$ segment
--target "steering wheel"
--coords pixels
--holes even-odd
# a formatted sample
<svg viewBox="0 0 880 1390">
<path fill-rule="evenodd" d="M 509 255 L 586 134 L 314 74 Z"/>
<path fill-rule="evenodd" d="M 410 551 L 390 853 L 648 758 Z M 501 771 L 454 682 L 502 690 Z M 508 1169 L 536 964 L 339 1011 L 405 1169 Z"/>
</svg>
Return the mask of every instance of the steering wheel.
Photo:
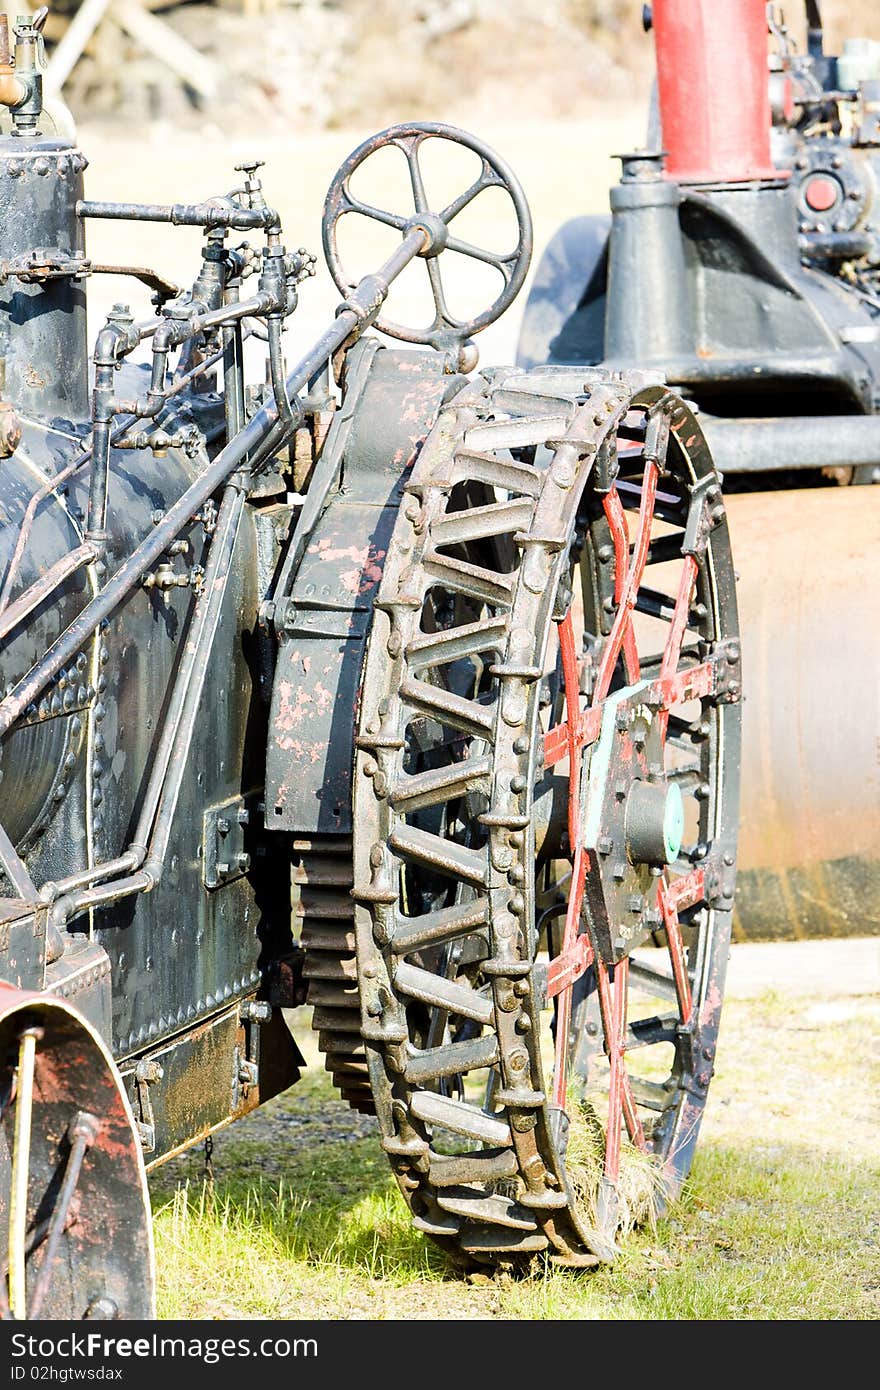
<svg viewBox="0 0 880 1390">
<path fill-rule="evenodd" d="M 425 329 L 416 329 L 378 317 L 374 325 L 386 334 L 410 343 L 429 344 L 441 351 L 460 344 L 495 321 L 512 302 L 524 282 L 532 252 L 533 241 L 530 211 L 522 187 L 505 162 L 478 138 L 452 126 L 428 121 L 396 125 L 370 138 L 350 154 L 333 177 L 325 202 L 322 226 L 324 252 L 333 281 L 344 294 L 350 293 L 355 283 L 346 273 L 339 259 L 336 230 L 342 218 L 353 212 L 399 230 L 403 236 L 417 227 L 425 227 L 429 243 L 420 255 L 424 258 L 435 311 L 433 322 Z M 500 272 L 504 282 L 501 292 L 487 309 L 469 320 L 456 320 L 447 306 L 438 258 L 445 248 L 494 267 Z M 415 213 L 401 214 L 390 212 L 361 201 L 349 191 L 351 177 L 377 150 L 393 144 L 402 150 L 408 163 Z M 449 225 L 483 190 L 494 187 L 504 190 L 511 199 L 517 220 L 518 237 L 515 249 L 507 254 L 498 254 L 451 235 Z M 481 160 L 480 174 L 469 186 L 438 213 L 428 206 L 420 162 L 420 150 L 427 139 L 442 139 L 474 151 Z"/>
</svg>

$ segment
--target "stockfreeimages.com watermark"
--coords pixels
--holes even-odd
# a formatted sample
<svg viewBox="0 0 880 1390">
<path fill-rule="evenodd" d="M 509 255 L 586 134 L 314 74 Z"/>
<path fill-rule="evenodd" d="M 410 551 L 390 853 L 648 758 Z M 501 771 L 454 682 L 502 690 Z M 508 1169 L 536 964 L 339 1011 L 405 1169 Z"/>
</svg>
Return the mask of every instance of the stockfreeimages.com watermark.
<svg viewBox="0 0 880 1390">
<path fill-rule="evenodd" d="M 167 1337 L 155 1332 L 145 1336 L 129 1337 L 96 1332 L 82 1333 L 71 1332 L 52 1337 L 17 1333 L 12 1334 L 10 1353 L 13 1360 L 10 1370 L 12 1380 L 39 1379 L 65 1380 L 121 1379 L 121 1369 L 107 1366 L 92 1367 L 64 1365 L 68 1361 L 90 1360 L 103 1362 L 120 1359 L 128 1361 L 164 1359 L 193 1360 L 209 1365 L 238 1358 L 282 1359 L 319 1356 L 316 1338 L 262 1337 Z M 31 1364 L 16 1364 L 22 1358 L 28 1358 Z"/>
</svg>

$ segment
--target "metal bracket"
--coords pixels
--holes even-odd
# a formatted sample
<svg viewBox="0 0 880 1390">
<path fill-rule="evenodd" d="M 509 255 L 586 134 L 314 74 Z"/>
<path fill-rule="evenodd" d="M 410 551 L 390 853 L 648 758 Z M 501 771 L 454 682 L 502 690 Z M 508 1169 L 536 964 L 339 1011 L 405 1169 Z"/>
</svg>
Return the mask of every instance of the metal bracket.
<svg viewBox="0 0 880 1390">
<path fill-rule="evenodd" d="M 712 658 L 715 668 L 714 700 L 718 703 L 738 703 L 742 697 L 741 644 L 739 638 L 727 638 L 713 645 Z"/>
<path fill-rule="evenodd" d="M 164 1078 L 164 1068 L 154 1060 L 144 1060 L 137 1063 L 134 1075 L 140 1113 L 140 1118 L 135 1121 L 144 1153 L 151 1153 L 156 1150 L 156 1136 L 155 1119 L 149 1091 L 150 1086 Z"/>
<path fill-rule="evenodd" d="M 725 511 L 721 496 L 721 485 L 715 472 L 710 472 L 693 485 L 681 553 L 699 558 L 705 554 L 710 534 L 714 527 L 725 517 Z"/>
<path fill-rule="evenodd" d="M 245 846 L 246 837 L 261 820 L 263 796 L 262 792 L 252 792 L 247 795 L 230 799 L 206 810 L 203 817 L 202 862 L 204 887 L 215 889 L 247 873 L 251 865 L 251 857 Z"/>
<path fill-rule="evenodd" d="M 68 278 L 82 279 L 91 273 L 91 262 L 84 257 L 75 255 L 71 252 L 53 248 L 34 248 L 24 256 L 0 263 L 0 286 L 13 277 L 24 283 L 40 283 L 51 279 Z"/>
</svg>

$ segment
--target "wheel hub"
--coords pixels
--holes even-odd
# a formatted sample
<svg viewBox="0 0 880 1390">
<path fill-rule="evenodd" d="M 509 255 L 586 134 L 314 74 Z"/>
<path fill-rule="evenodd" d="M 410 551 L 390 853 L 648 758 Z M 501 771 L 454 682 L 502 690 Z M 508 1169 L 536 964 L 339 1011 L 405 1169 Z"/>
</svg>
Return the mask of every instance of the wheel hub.
<svg viewBox="0 0 880 1390">
<path fill-rule="evenodd" d="M 598 869 L 595 890 L 585 898 L 585 908 L 602 960 L 611 964 L 626 955 L 659 925 L 653 880 L 679 856 L 684 830 L 684 807 L 678 784 L 666 780 L 663 733 L 649 682 L 644 681 L 608 696 L 605 704 L 600 735 L 585 772 L 586 788 L 581 800 L 583 807 L 584 843 Z"/>
</svg>

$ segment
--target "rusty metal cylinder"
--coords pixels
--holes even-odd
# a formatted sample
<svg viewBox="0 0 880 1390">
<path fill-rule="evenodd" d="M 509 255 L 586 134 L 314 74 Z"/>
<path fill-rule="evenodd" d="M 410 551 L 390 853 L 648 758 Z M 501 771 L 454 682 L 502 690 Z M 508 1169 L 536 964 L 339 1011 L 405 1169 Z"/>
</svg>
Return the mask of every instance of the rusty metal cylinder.
<svg viewBox="0 0 880 1390">
<path fill-rule="evenodd" d="M 743 755 L 739 871 L 735 931 L 742 938 L 880 934 L 880 587 L 876 578 L 880 549 L 880 488 L 850 487 L 733 495 L 728 502 L 743 645 Z"/>
<path fill-rule="evenodd" d="M 667 174 L 680 182 L 740 182 L 779 176 L 770 159 L 770 115 L 766 7 L 763 0 L 654 0 L 653 21 L 657 55 L 658 93 Z"/>
</svg>

